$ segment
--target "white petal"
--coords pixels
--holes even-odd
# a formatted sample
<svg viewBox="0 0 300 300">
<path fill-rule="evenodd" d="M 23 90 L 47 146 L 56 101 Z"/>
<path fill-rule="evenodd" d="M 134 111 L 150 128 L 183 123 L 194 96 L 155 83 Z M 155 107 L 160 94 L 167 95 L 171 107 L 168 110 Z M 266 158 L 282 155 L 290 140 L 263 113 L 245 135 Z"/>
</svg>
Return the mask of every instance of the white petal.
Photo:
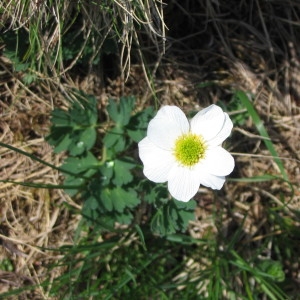
<svg viewBox="0 0 300 300">
<path fill-rule="evenodd" d="M 203 172 L 203 171 L 213 175 L 220 176 L 224 176 L 228 175 L 233 171 L 235 164 L 234 160 L 231 154 L 220 146 L 219 146 L 212 148 L 206 150 L 205 157 L 196 167 L 198 168 L 199 172 Z"/>
<path fill-rule="evenodd" d="M 223 176 L 217 176 L 209 174 L 202 173 L 199 175 L 201 184 L 207 187 L 214 189 L 220 190 L 223 186 L 225 181 L 225 177 Z"/>
<path fill-rule="evenodd" d="M 232 122 L 229 117 L 227 113 L 224 113 L 220 107 L 215 105 L 210 105 L 210 106 L 202 110 L 195 115 L 191 121 L 191 132 L 201 135 L 204 139 L 210 146 L 214 146 L 219 145 L 229 136 L 233 126 Z"/>
<path fill-rule="evenodd" d="M 155 117 L 149 123 L 147 132 L 147 136 L 153 143 L 159 147 L 167 150 L 171 150 L 174 146 L 175 141 L 181 134 L 189 132 L 189 123 L 185 115 L 178 107 L 174 106 L 165 106 L 160 109 Z"/>
<path fill-rule="evenodd" d="M 180 165 L 175 165 L 171 170 L 168 177 L 168 188 L 171 195 L 176 199 L 180 201 L 186 202 L 190 200 L 197 192 L 199 188 L 200 184 L 200 179 L 198 175 L 197 177 L 194 169 L 178 166 Z"/>
<path fill-rule="evenodd" d="M 208 146 L 211 147 L 217 146 L 222 144 L 225 139 L 229 136 L 232 130 L 233 126 L 233 124 L 227 113 L 223 113 L 225 114 L 225 120 L 223 126 L 218 134 L 212 139 L 208 141 Z"/>
<path fill-rule="evenodd" d="M 139 155 L 144 165 L 143 171 L 145 176 L 150 180 L 157 183 L 163 182 L 167 181 L 167 178 L 170 170 L 175 163 L 174 158 L 171 152 L 162 149 L 156 146 L 146 137 L 138 143 L 139 151 Z"/>
</svg>

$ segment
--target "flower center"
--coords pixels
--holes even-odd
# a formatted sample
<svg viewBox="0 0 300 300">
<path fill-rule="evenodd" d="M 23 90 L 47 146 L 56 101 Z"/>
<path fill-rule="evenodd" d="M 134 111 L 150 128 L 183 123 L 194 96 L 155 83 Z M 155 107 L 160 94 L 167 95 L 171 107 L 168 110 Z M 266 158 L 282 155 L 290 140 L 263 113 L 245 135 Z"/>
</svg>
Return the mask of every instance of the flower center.
<svg viewBox="0 0 300 300">
<path fill-rule="evenodd" d="M 189 133 L 181 136 L 176 140 L 175 145 L 174 154 L 177 161 L 183 165 L 189 167 L 194 165 L 199 162 L 200 159 L 204 158 L 205 152 L 207 147 L 206 146 L 201 136 L 196 135 L 196 134 Z"/>
</svg>

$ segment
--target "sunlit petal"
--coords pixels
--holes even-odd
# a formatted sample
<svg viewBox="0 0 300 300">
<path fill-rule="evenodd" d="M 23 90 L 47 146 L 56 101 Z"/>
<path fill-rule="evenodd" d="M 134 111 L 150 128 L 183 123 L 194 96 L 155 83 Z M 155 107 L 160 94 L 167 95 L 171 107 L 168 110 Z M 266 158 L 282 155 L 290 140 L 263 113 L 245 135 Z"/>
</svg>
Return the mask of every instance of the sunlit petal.
<svg viewBox="0 0 300 300">
<path fill-rule="evenodd" d="M 200 184 L 200 180 L 199 176 L 196 176 L 196 171 L 192 169 L 183 167 L 175 164 L 171 170 L 168 176 L 168 188 L 171 195 L 176 199 L 180 201 L 186 202 L 190 200 L 197 192 L 199 188 Z"/>
<path fill-rule="evenodd" d="M 213 138 L 209 140 L 207 140 L 209 148 L 210 147 L 212 147 L 217 146 L 222 144 L 225 139 L 229 136 L 232 130 L 233 126 L 233 124 L 227 113 L 223 113 L 225 114 L 225 120 L 223 126 L 217 135 Z"/>
<path fill-rule="evenodd" d="M 153 143 L 159 147 L 164 149 L 169 150 L 173 149 L 175 141 L 177 137 L 189 131 L 189 123 L 184 113 L 178 107 L 174 106 L 165 106 L 160 109 L 155 117 L 149 123 L 147 132 L 147 136 Z"/>
<path fill-rule="evenodd" d="M 143 171 L 145 176 L 150 180 L 154 182 L 159 183 L 167 181 L 168 175 L 170 170 L 174 164 L 174 158 L 170 152 L 162 149 L 156 146 L 146 137 L 141 141 L 140 141 L 138 145 L 139 149 L 139 155 L 144 165 Z"/>
<path fill-rule="evenodd" d="M 225 177 L 223 176 L 217 176 L 205 173 L 200 173 L 202 174 L 199 174 L 201 184 L 204 186 L 214 189 L 220 190 L 223 186 L 225 182 Z"/>
<path fill-rule="evenodd" d="M 195 115 L 191 121 L 191 131 L 202 136 L 208 143 L 208 144 L 212 146 L 216 145 L 220 145 L 230 134 L 233 125 L 227 113 L 224 113 L 220 107 L 215 105 L 212 105 L 202 110 Z"/>
<path fill-rule="evenodd" d="M 200 173 L 202 168 L 204 170 L 210 174 L 218 176 L 225 176 L 229 174 L 233 171 L 235 164 L 234 160 L 231 154 L 220 146 L 217 146 L 217 147 L 209 149 L 208 148 L 205 155 L 205 159 L 198 164 L 197 167 L 200 171 L 199 170 Z"/>
</svg>

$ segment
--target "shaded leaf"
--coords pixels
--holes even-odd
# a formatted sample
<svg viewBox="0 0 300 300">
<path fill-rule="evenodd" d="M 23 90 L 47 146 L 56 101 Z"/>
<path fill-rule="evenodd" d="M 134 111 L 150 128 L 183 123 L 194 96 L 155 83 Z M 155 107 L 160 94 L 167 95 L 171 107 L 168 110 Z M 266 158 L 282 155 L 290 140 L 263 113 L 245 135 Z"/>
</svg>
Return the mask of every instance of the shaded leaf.
<svg viewBox="0 0 300 300">
<path fill-rule="evenodd" d="M 133 177 L 130 171 L 131 169 L 135 167 L 135 164 L 131 162 L 123 160 L 116 159 L 114 162 L 114 176 L 113 183 L 118 186 L 121 186 L 126 184 L 132 181 Z"/>
<path fill-rule="evenodd" d="M 179 231 L 183 232 L 187 229 L 189 222 L 195 218 L 194 211 L 196 203 L 193 199 L 186 203 L 172 200 L 167 202 L 166 204 L 160 207 L 152 219 L 151 224 L 152 231 L 164 236 L 165 235 L 173 234 Z"/>
<path fill-rule="evenodd" d="M 131 117 L 131 113 L 134 107 L 135 102 L 135 98 L 133 97 L 121 97 L 119 103 L 118 103 L 112 99 L 109 99 L 109 105 L 107 106 L 107 110 L 109 114 L 112 119 L 116 124 L 116 126 L 120 128 L 125 126 L 128 124 Z"/>
</svg>

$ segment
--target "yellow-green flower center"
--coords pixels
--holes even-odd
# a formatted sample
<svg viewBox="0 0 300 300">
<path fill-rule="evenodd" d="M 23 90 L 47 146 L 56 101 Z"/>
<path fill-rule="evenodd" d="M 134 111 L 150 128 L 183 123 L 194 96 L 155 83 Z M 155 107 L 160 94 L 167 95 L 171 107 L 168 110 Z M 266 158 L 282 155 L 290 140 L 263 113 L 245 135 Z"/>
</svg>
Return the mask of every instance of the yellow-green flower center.
<svg viewBox="0 0 300 300">
<path fill-rule="evenodd" d="M 177 161 L 181 164 L 189 167 L 194 165 L 199 162 L 200 159 L 204 158 L 206 149 L 207 148 L 205 143 L 201 136 L 192 133 L 188 133 L 181 136 L 177 139 L 175 143 L 174 154 Z"/>
</svg>

